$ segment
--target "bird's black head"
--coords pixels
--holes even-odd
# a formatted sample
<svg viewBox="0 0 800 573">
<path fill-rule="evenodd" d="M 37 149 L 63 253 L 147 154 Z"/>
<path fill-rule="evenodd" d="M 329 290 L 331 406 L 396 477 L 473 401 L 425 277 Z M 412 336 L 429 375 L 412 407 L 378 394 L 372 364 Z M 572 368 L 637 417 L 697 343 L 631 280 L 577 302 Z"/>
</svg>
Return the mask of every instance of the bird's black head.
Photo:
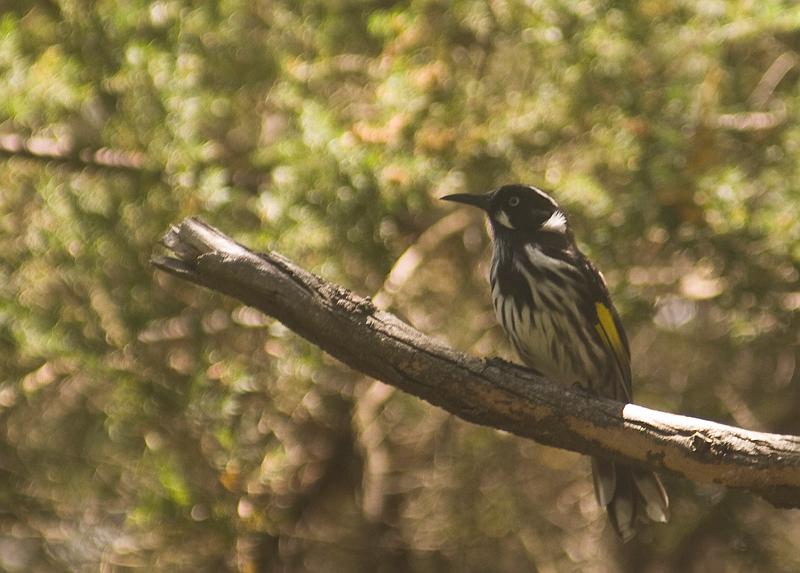
<svg viewBox="0 0 800 573">
<path fill-rule="evenodd" d="M 467 204 L 480 208 L 486 212 L 495 231 L 508 230 L 527 234 L 541 232 L 553 233 L 567 235 L 569 230 L 565 215 L 556 202 L 544 192 L 534 187 L 518 184 L 502 186 L 495 191 L 483 195 L 459 194 L 445 196 L 441 199 Z"/>
</svg>

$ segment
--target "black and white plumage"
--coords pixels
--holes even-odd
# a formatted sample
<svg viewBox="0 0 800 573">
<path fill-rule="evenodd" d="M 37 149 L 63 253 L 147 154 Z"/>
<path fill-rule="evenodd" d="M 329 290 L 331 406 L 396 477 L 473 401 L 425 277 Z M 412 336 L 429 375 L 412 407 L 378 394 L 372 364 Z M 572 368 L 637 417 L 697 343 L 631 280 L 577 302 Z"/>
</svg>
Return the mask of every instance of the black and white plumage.
<svg viewBox="0 0 800 573">
<path fill-rule="evenodd" d="M 632 401 L 630 358 L 628 342 L 619 317 L 611 301 L 602 275 L 577 247 L 565 214 L 551 197 L 539 189 L 523 185 L 508 185 L 483 195 L 456 194 L 442 198 L 475 206 L 487 212 L 494 245 L 490 276 L 492 300 L 496 315 L 522 360 L 529 366 L 555 382 L 580 387 L 594 394 L 626 402 Z M 606 508 L 615 531 L 626 541 L 634 536 L 637 521 L 646 518 L 659 522 L 669 521 L 668 500 L 665 490 L 655 474 L 593 457 L 592 464 L 596 497 L 600 505 Z"/>
</svg>

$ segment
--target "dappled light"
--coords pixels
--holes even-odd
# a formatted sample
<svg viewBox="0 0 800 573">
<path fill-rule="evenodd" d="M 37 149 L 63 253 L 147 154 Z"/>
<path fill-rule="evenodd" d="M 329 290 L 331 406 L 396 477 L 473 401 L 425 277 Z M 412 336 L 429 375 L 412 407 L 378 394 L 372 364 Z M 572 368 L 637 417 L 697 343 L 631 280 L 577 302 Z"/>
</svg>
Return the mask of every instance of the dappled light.
<svg viewBox="0 0 800 573">
<path fill-rule="evenodd" d="M 323 277 L 368 297 L 434 338 L 469 354 L 516 359 L 493 315 L 488 284 L 489 239 L 481 216 L 439 201 L 447 193 L 480 193 L 517 180 L 549 189 L 566 211 L 581 246 L 604 273 L 631 342 L 636 403 L 767 432 L 800 434 L 798 356 L 800 324 L 799 12 L 792 3 L 491 1 L 233 0 L 224 2 L 11 0 L 0 13 L 0 568 L 11 572 L 80 570 L 205 571 L 800 571 L 798 511 L 782 511 L 748 493 L 663 475 L 672 501 L 670 524 L 647 527 L 623 547 L 594 501 L 589 464 L 582 457 L 461 420 L 410 395 L 355 373 L 261 312 L 156 271 L 148 264 L 166 228 L 188 216 L 200 216 L 255 250 L 276 250 Z"/>
</svg>

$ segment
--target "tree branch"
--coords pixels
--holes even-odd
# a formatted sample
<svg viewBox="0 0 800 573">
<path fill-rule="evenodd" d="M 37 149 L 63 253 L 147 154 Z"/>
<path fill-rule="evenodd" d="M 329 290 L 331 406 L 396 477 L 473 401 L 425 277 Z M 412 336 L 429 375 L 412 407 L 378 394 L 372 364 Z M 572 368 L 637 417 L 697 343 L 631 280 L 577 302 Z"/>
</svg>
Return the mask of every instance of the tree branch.
<svg viewBox="0 0 800 573">
<path fill-rule="evenodd" d="M 27 159 L 59 163 L 76 169 L 91 168 L 103 168 L 113 170 L 131 172 L 138 172 L 155 171 L 147 166 L 145 156 L 138 152 L 115 150 L 107 148 L 95 149 L 76 149 L 66 140 L 62 140 L 39 138 L 26 138 L 17 134 L 2 134 L 0 138 L 0 156 L 18 157 Z"/>
<path fill-rule="evenodd" d="M 462 354 L 423 334 L 391 314 L 377 309 L 372 302 L 302 269 L 277 253 L 256 254 L 197 219 L 188 219 L 168 232 L 162 241 L 175 257 L 153 257 L 154 266 L 175 276 L 231 296 L 266 313 L 354 369 L 424 399 L 470 422 L 498 428 L 551 446 L 673 473 L 692 480 L 751 490 L 779 507 L 800 507 L 800 437 L 761 433 L 590 396 L 552 383 L 526 369 L 495 358 L 481 359 Z"/>
<path fill-rule="evenodd" d="M 16 133 L 0 134 L 0 157 L 15 158 L 58 165 L 70 169 L 81 171 L 85 170 L 106 171 L 136 175 L 148 175 L 162 178 L 167 175 L 166 167 L 158 164 L 142 152 L 108 148 L 75 147 L 67 137 L 58 139 L 32 136 L 27 137 Z M 209 163 L 195 165 L 198 169 L 208 167 L 223 167 L 227 175 L 227 183 L 246 189 L 257 190 L 269 174 L 250 169 L 235 169 L 225 165 Z"/>
</svg>

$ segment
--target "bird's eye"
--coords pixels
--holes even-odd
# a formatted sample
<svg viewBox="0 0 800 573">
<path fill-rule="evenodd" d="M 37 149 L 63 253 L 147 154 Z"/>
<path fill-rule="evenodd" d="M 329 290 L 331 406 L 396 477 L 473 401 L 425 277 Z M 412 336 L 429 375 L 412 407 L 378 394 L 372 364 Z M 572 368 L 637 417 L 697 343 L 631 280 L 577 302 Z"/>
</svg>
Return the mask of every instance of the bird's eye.
<svg viewBox="0 0 800 573">
<path fill-rule="evenodd" d="M 519 203 L 520 202 L 519 197 L 515 196 L 513 196 L 509 199 L 508 203 L 510 207 L 516 207 Z"/>
</svg>

